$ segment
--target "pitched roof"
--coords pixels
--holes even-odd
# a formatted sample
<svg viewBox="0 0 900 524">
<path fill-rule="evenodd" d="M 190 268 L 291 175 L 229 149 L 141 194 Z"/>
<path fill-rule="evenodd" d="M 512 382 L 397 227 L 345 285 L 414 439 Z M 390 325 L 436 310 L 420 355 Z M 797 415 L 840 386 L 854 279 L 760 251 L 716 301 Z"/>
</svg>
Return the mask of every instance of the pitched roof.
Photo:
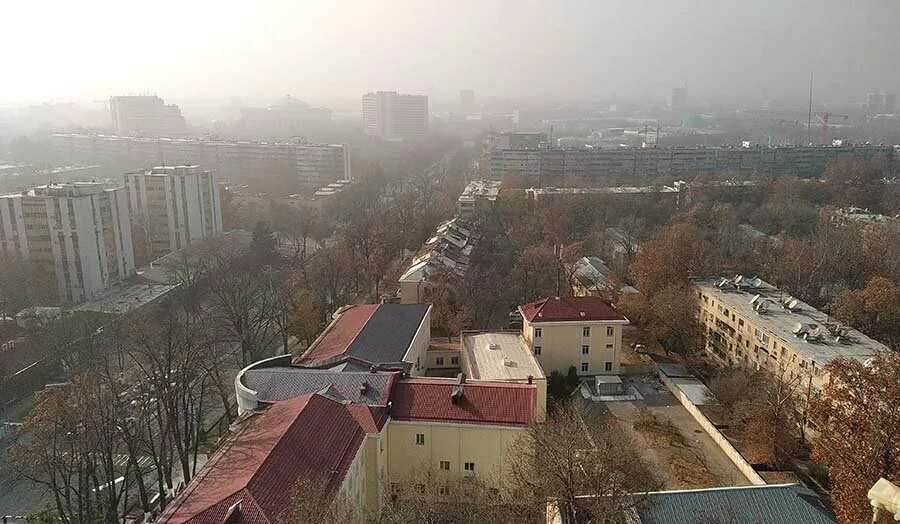
<svg viewBox="0 0 900 524">
<path fill-rule="evenodd" d="M 582 297 L 558 297 L 548 298 L 520 306 L 523 316 L 530 322 L 591 321 L 627 321 L 626 317 L 620 313 L 608 302 L 600 297 L 592 296 L 584 296 Z"/>
<path fill-rule="evenodd" d="M 833 524 L 837 522 L 820 500 L 811 490 L 795 484 L 791 485 L 774 485 L 649 493 L 647 504 L 640 505 L 637 510 L 640 524 L 692 524 L 703 518 L 712 521 L 778 524 Z"/>
<path fill-rule="evenodd" d="M 523 384 L 501 383 L 467 382 L 462 385 L 462 397 L 454 403 L 451 396 L 458 385 L 457 379 L 426 378 L 428 379 L 409 379 L 396 381 L 391 392 L 392 409 L 391 416 L 392 420 L 434 422 L 525 427 L 533 424 L 536 402 L 536 386 Z"/>
<path fill-rule="evenodd" d="M 178 497 L 166 509 L 158 522 L 169 524 L 221 524 L 234 504 L 241 502 L 241 523 L 269 524 L 282 520 L 290 507 L 293 486 L 302 478 L 322 478 L 327 482 L 326 491 L 338 490 L 368 431 L 376 426 L 363 427 L 358 420 L 358 408 L 348 409 L 350 405 L 337 402 L 317 393 L 277 403 L 264 412 L 255 413 L 239 422 L 239 428 Z"/>
<path fill-rule="evenodd" d="M 342 312 L 326 331 L 301 358 L 297 359 L 297 363 L 303 365 L 316 365 L 331 360 L 349 356 L 372 364 L 401 362 L 406 354 L 412 341 L 430 306 L 426 304 L 382 304 L 351 306 Z"/>
<path fill-rule="evenodd" d="M 325 387 L 332 386 L 346 399 L 355 403 L 378 405 L 385 405 L 387 401 L 387 394 L 393 374 L 388 372 L 339 371 L 303 368 L 294 366 L 247 369 L 241 376 L 241 384 L 257 392 L 259 401 L 268 402 L 286 400 L 319 391 Z"/>
</svg>

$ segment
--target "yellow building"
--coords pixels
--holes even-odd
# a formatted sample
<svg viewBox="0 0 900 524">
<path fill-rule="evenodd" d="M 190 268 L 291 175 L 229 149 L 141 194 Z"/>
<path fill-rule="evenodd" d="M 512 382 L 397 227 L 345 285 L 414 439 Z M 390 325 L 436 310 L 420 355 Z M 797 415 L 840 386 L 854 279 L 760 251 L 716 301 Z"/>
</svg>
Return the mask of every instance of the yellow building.
<svg viewBox="0 0 900 524">
<path fill-rule="evenodd" d="M 588 376 L 619 373 L 622 351 L 622 339 L 623 329 L 630 321 L 612 305 L 598 296 L 578 297 L 553 297 L 520 306 L 519 310 L 523 318 L 522 336 L 547 376 L 555 371 L 565 375 L 572 366 L 581 375 Z"/>
<path fill-rule="evenodd" d="M 705 337 L 705 348 L 708 355 L 726 365 L 784 373 L 785 379 L 795 381 L 806 392 L 813 395 L 820 391 L 827 379 L 824 369 L 827 364 L 836 358 L 848 358 L 864 362 L 878 353 L 890 351 L 886 346 L 847 326 L 841 325 L 824 313 L 759 279 L 751 279 L 738 276 L 733 279 L 713 278 L 695 280 L 699 310 L 699 318 Z"/>
</svg>

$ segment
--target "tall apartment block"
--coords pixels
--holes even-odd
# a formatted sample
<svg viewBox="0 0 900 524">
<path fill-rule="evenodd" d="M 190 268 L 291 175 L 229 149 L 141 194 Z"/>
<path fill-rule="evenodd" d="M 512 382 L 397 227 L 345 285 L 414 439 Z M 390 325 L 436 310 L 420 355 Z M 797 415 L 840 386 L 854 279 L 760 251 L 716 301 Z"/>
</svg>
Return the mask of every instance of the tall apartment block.
<svg viewBox="0 0 900 524">
<path fill-rule="evenodd" d="M 173 104 L 165 104 L 164 100 L 156 96 L 112 96 L 109 103 L 112 122 L 117 134 L 139 134 L 156 135 L 179 134 L 185 131 L 185 121 L 178 106 Z"/>
<path fill-rule="evenodd" d="M 76 134 L 53 134 L 52 141 L 55 155 L 60 163 L 86 163 L 103 165 L 112 175 L 156 165 L 199 165 L 215 171 L 223 180 L 238 183 L 253 182 L 268 178 L 276 178 L 293 187 L 291 191 L 311 194 L 318 189 L 338 180 L 348 180 L 352 178 L 349 146 L 340 144 L 321 145 L 298 142 L 272 143 L 161 138 L 155 139 L 132 137 Z"/>
<path fill-rule="evenodd" d="M 426 135 L 428 131 L 428 97 L 423 95 L 407 95 L 394 92 L 380 91 L 366 94 L 362 98 L 362 107 L 363 129 L 366 134 L 390 140 L 394 140 Z"/>
<path fill-rule="evenodd" d="M 64 303 L 75 303 L 93 298 L 111 285 L 123 280 L 135 272 L 129 214 L 125 188 L 105 189 L 101 183 L 76 183 L 35 187 L 21 194 L 0 196 L 0 250 L 31 262 L 56 277 L 59 300 Z"/>
<path fill-rule="evenodd" d="M 182 166 L 158 167 L 149 170 L 124 174 L 125 187 L 127 191 L 127 206 L 136 228 L 141 228 L 147 254 L 155 259 L 223 231 L 218 179 L 214 171 L 203 170 L 198 166 Z"/>
</svg>

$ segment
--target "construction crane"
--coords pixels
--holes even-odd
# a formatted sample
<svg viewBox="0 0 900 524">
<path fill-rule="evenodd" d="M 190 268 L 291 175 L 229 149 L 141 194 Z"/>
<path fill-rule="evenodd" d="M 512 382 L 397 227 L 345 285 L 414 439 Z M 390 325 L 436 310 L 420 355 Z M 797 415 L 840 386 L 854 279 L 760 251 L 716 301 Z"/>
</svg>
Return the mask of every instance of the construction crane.
<svg viewBox="0 0 900 524">
<path fill-rule="evenodd" d="M 848 115 L 839 114 L 828 112 L 822 113 L 815 113 L 815 115 L 820 122 L 822 122 L 822 143 L 827 145 L 827 133 L 829 121 L 832 118 L 840 118 L 845 120 L 850 119 Z"/>
</svg>

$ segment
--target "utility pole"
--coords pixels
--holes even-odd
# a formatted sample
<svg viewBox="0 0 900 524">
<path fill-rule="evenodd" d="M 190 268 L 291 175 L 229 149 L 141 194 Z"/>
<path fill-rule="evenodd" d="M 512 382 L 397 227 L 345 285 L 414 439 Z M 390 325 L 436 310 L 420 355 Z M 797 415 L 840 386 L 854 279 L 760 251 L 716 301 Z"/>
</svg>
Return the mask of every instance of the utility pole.
<svg viewBox="0 0 900 524">
<path fill-rule="evenodd" d="M 811 129 L 812 107 L 813 85 L 813 74 L 811 71 L 810 75 L 809 94 L 808 122 L 807 127 L 807 144 L 811 144 Z"/>
</svg>

